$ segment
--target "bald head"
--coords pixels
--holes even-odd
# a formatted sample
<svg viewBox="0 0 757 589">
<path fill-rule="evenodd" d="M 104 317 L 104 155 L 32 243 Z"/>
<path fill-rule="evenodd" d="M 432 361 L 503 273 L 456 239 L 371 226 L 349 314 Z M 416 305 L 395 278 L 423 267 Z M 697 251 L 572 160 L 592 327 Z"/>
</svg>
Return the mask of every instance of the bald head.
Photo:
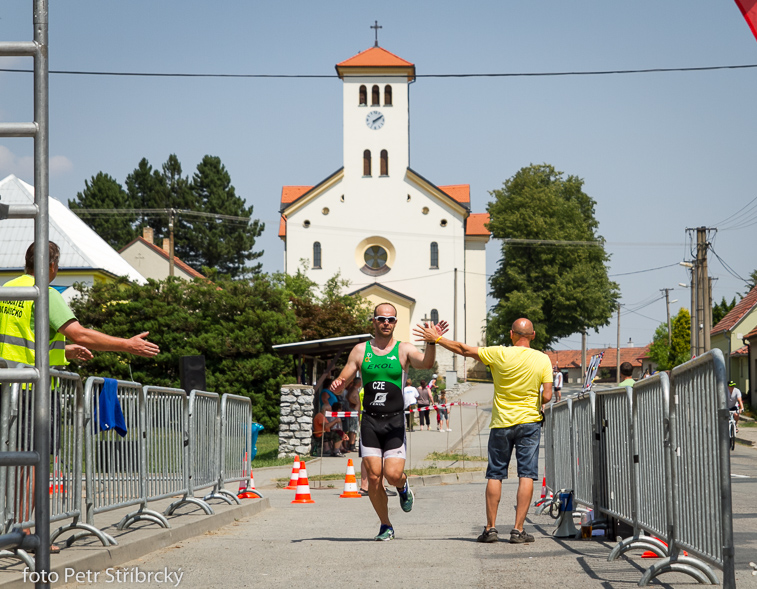
<svg viewBox="0 0 757 589">
<path fill-rule="evenodd" d="M 534 339 L 535 334 L 532 322 L 525 318 L 519 318 L 512 324 L 511 333 L 511 339 L 515 345 L 521 345 L 530 346 L 530 342 Z"/>
</svg>

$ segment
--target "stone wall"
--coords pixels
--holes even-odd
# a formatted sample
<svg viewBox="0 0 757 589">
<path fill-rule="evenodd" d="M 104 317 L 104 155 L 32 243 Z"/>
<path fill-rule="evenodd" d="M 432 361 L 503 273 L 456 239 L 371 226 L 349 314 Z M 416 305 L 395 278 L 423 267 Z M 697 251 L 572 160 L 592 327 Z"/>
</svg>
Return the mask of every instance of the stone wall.
<svg viewBox="0 0 757 589">
<path fill-rule="evenodd" d="M 281 386 L 280 409 L 279 445 L 278 458 L 310 454 L 311 448 L 313 420 L 314 414 L 314 390 L 312 386 L 294 384 Z"/>
</svg>

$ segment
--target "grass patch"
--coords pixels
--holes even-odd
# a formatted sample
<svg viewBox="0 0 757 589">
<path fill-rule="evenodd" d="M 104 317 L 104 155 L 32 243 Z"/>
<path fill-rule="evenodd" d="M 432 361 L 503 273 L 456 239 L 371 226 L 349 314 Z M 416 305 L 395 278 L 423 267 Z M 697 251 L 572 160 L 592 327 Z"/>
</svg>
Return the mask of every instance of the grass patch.
<svg viewBox="0 0 757 589">
<path fill-rule="evenodd" d="M 252 468 L 261 468 L 275 466 L 291 465 L 294 459 L 290 458 L 278 458 L 278 445 L 279 441 L 278 434 L 270 433 L 260 433 L 256 442 L 257 452 L 256 458 L 252 462 Z M 307 462 L 314 458 L 310 456 L 300 456 L 300 460 Z"/>
<path fill-rule="evenodd" d="M 757 427 L 757 422 L 753 421 L 747 421 L 743 419 L 739 421 L 739 428 L 745 427 L 746 428 L 753 428 Z"/>
<path fill-rule="evenodd" d="M 426 458 L 426 460 L 441 461 L 475 461 L 488 462 L 488 458 L 474 455 L 455 453 L 431 452 Z"/>
</svg>

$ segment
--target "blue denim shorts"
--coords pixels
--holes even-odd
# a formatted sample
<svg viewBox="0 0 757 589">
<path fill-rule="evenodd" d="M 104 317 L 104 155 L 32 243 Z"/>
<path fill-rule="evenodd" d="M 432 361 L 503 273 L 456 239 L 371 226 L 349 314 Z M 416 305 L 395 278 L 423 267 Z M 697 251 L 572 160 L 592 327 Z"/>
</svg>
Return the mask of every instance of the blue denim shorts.
<svg viewBox="0 0 757 589">
<path fill-rule="evenodd" d="M 530 478 L 538 481 L 538 458 L 541 429 L 541 423 L 520 424 L 506 428 L 495 428 L 490 430 L 488 445 L 488 465 L 485 478 L 499 480 L 508 479 L 508 469 L 513 449 L 515 449 L 519 478 Z"/>
</svg>

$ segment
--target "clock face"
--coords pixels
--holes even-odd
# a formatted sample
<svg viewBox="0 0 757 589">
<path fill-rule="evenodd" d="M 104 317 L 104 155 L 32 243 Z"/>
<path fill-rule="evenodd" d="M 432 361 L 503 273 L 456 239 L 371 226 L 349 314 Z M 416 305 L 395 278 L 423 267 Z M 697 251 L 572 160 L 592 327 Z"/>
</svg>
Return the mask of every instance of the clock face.
<svg viewBox="0 0 757 589">
<path fill-rule="evenodd" d="M 369 128 L 373 130 L 377 130 L 381 128 L 385 124 L 385 119 L 384 115 L 380 112 L 375 110 L 368 113 L 366 119 L 366 123 Z"/>
</svg>

